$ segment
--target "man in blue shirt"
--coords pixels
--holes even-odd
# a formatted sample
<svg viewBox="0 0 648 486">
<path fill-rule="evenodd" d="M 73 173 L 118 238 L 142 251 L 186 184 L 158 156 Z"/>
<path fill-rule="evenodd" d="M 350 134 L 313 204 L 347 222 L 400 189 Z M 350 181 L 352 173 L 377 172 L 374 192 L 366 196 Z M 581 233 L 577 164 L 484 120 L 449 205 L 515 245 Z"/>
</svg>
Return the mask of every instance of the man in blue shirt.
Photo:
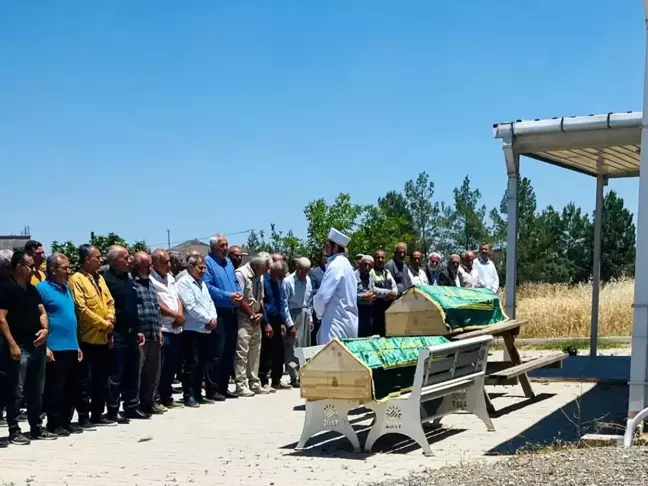
<svg viewBox="0 0 648 486">
<path fill-rule="evenodd" d="M 235 275 L 233 263 L 227 258 L 228 250 L 228 240 L 224 235 L 216 234 L 210 238 L 211 251 L 206 258 L 207 268 L 204 279 L 217 311 L 218 319 L 216 331 L 211 333 L 213 355 L 207 370 L 207 376 L 205 381 L 207 398 L 211 400 L 222 401 L 228 398 L 238 397 L 228 390 L 229 378 L 233 373 L 238 329 L 236 309 L 240 306 L 246 306 L 238 280 Z"/>
<path fill-rule="evenodd" d="M 70 268 L 69 260 L 64 254 L 54 253 L 47 258 L 47 279 L 36 286 L 40 295 L 49 319 L 49 333 L 47 341 L 47 353 L 48 363 L 46 369 L 45 392 L 45 400 L 47 416 L 47 430 L 59 436 L 68 436 L 72 433 L 80 433 L 84 430 L 77 425 L 72 425 L 71 422 L 78 394 L 79 366 L 82 356 L 77 339 L 77 320 L 74 301 L 67 284 Z"/>
<path fill-rule="evenodd" d="M 284 260 L 273 262 L 270 266 L 269 272 L 264 275 L 264 318 L 259 377 L 262 385 L 269 392 L 279 389 L 291 389 L 290 385 L 280 382 L 283 374 L 284 358 L 284 338 L 289 329 L 294 327 L 288 308 L 288 304 L 283 286 L 283 281 L 288 269 Z M 271 378 L 271 387 L 268 383 Z"/>
</svg>

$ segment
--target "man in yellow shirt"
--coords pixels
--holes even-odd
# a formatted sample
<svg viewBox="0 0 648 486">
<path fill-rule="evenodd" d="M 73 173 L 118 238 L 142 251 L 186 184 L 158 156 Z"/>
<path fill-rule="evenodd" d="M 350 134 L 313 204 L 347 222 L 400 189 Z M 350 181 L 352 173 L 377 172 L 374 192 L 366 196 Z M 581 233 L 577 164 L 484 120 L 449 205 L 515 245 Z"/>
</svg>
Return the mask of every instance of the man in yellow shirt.
<svg viewBox="0 0 648 486">
<path fill-rule="evenodd" d="M 86 244 L 79 247 L 79 261 L 83 269 L 69 278 L 69 287 L 75 302 L 78 323 L 79 345 L 84 357 L 81 362 L 79 386 L 80 395 L 77 405 L 80 427 L 87 429 L 97 426 L 115 425 L 116 421 L 107 419 L 103 414 L 106 401 L 106 391 L 110 369 L 110 343 L 115 321 L 115 309 L 114 300 L 103 278 L 100 274 L 101 258 L 99 250 L 91 245 Z"/>
<path fill-rule="evenodd" d="M 25 245 L 24 250 L 26 254 L 32 257 L 34 263 L 31 269 L 31 284 L 35 286 L 41 282 L 46 280 L 46 276 L 42 269 L 45 262 L 43 244 L 35 240 L 28 240 Z"/>
</svg>

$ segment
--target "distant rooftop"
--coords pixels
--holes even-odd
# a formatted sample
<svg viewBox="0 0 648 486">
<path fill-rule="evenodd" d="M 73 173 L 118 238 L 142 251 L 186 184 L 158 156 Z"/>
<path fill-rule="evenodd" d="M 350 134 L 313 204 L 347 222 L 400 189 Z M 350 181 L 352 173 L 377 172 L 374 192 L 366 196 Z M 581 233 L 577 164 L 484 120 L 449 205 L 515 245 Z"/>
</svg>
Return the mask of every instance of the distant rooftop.
<svg viewBox="0 0 648 486">
<path fill-rule="evenodd" d="M 520 120 L 495 124 L 493 129 L 495 138 L 502 139 L 505 147 L 511 142 L 514 153 L 592 176 L 603 175 L 610 178 L 633 177 L 639 176 L 642 112 L 637 111 L 584 116 L 560 117 L 548 119 Z"/>
<path fill-rule="evenodd" d="M 13 250 L 20 248 L 24 248 L 26 242 L 31 239 L 31 235 L 0 235 L 0 249 L 4 249 Z"/>
</svg>

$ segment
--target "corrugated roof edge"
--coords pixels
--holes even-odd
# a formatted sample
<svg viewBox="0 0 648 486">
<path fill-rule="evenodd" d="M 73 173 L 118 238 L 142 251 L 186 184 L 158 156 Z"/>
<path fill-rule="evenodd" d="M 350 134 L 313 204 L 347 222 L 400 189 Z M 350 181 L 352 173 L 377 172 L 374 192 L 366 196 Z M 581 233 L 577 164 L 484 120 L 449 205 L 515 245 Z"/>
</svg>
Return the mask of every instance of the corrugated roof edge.
<svg viewBox="0 0 648 486">
<path fill-rule="evenodd" d="M 493 129 L 494 138 L 503 138 L 512 131 L 514 135 L 519 136 L 533 134 L 546 134 L 577 131 L 621 128 L 636 127 L 640 128 L 642 124 L 642 111 L 629 111 L 624 113 L 611 113 L 598 115 L 563 117 L 558 117 L 549 119 L 519 120 L 515 122 L 506 122 L 494 124 Z"/>
</svg>

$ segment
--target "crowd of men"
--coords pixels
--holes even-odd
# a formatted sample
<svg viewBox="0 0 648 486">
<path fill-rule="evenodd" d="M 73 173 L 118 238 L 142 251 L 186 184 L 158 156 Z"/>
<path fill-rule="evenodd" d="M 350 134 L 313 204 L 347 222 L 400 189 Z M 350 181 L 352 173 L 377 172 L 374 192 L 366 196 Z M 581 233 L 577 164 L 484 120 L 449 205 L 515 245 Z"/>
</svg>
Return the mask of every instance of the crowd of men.
<svg viewBox="0 0 648 486">
<path fill-rule="evenodd" d="M 349 238 L 332 228 L 320 261 L 312 268 L 308 258 L 296 257 L 288 264 L 280 254 L 259 253 L 243 264 L 241 247 L 229 247 L 227 238 L 219 233 L 211 237 L 208 257 L 192 251 L 179 260 L 164 249 L 130 254 L 126 248 L 114 244 L 105 255 L 89 243 L 78 247 L 80 269 L 71 275 L 69 258 L 57 252 L 45 257 L 42 244 L 31 240 L 19 251 L 0 250 L 0 421 L 6 421 L 10 437 L 0 444 L 28 445 L 33 440 L 52 440 L 101 427 L 148 419 L 174 408 L 195 407 L 299 387 L 298 361 L 294 349 L 339 338 L 385 335 L 385 312 L 391 302 L 411 286 L 421 284 L 488 288 L 495 292 L 500 284 L 487 244 L 480 246 L 478 259 L 471 251 L 449 257 L 444 268 L 439 253 L 430 253 L 426 263 L 420 250 L 408 254 L 407 245 L 399 242 L 389 262 L 383 249 L 372 255 L 357 255 L 352 265 L 347 256 Z M 27 420 L 30 434 L 22 434 L 20 422 Z M 182 400 L 175 400 L 175 393 L 182 393 Z M 71 422 L 76 411 L 79 422 Z M 290 381 L 282 381 L 285 371 Z"/>
</svg>

